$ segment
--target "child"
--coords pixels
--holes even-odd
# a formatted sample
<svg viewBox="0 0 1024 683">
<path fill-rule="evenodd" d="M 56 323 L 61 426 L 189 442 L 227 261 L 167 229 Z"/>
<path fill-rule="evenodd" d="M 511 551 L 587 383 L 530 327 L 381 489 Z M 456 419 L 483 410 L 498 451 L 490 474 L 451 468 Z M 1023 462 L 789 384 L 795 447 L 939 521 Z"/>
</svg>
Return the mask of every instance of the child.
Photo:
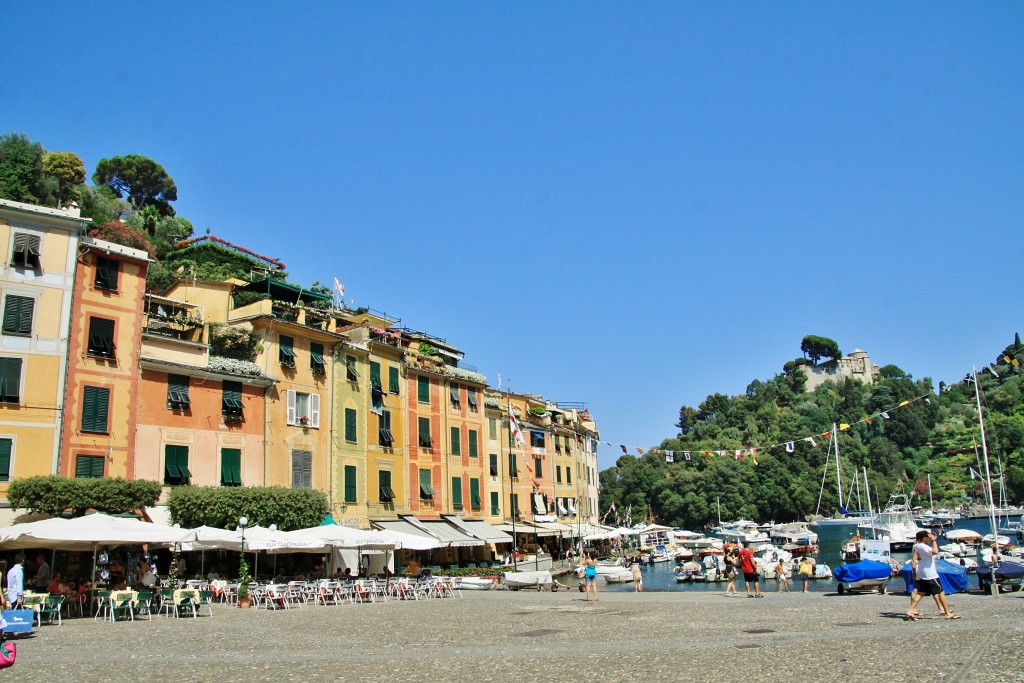
<svg viewBox="0 0 1024 683">
<path fill-rule="evenodd" d="M 777 592 L 790 592 L 789 582 L 787 577 L 783 560 L 781 558 L 776 565 L 775 570 L 777 585 Z"/>
</svg>

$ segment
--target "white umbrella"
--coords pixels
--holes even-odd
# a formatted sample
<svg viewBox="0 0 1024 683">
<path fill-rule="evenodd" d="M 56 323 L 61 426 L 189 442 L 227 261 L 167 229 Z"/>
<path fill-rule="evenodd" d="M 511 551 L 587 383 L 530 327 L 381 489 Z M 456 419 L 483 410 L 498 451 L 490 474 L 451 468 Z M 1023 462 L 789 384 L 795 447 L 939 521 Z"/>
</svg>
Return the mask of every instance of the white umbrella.
<svg viewBox="0 0 1024 683">
<path fill-rule="evenodd" d="M 359 548 L 371 550 L 394 550 L 399 542 L 380 531 L 367 531 L 331 524 L 287 532 L 288 535 L 301 541 L 318 540 L 323 544 L 339 548 Z"/>
<path fill-rule="evenodd" d="M 70 519 L 56 518 L 18 525 L 0 530 L 0 538 L 4 539 L 0 545 L 7 548 L 50 547 L 65 550 L 87 550 L 99 545 L 144 544 L 171 544 L 191 541 L 196 538 L 194 530 L 173 528 L 127 518 L 115 517 L 100 513 Z"/>
</svg>

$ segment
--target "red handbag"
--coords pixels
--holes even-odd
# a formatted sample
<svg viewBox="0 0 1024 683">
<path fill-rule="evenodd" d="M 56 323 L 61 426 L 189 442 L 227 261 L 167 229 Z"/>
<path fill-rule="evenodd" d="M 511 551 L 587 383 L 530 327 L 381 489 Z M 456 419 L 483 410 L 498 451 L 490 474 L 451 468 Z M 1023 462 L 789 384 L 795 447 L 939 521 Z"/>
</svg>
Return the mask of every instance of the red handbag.
<svg viewBox="0 0 1024 683">
<path fill-rule="evenodd" d="M 16 655 L 16 645 L 13 643 L 6 642 L 4 643 L 0 643 L 0 669 L 11 667 L 15 663 Z"/>
</svg>

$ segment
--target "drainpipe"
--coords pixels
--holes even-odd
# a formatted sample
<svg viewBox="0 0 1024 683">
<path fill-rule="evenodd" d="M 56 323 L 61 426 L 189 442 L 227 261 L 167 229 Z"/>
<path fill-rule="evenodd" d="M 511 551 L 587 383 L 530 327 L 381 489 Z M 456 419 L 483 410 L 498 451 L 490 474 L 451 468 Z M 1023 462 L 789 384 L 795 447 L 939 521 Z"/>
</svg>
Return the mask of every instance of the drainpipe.
<svg viewBox="0 0 1024 683">
<path fill-rule="evenodd" d="M 80 220 L 79 225 L 79 233 L 72 235 L 71 246 L 74 253 L 74 268 L 71 273 L 71 279 L 72 283 L 68 311 L 68 324 L 66 330 L 66 343 L 65 362 L 63 370 L 63 381 L 60 395 L 58 399 L 58 406 L 55 412 L 57 435 L 56 452 L 53 460 L 54 474 L 59 476 L 62 459 L 63 433 L 66 399 L 69 380 L 70 364 L 71 331 L 75 297 L 75 285 L 79 264 L 78 252 L 81 244 L 80 237 L 87 223 L 92 221 Z"/>
</svg>

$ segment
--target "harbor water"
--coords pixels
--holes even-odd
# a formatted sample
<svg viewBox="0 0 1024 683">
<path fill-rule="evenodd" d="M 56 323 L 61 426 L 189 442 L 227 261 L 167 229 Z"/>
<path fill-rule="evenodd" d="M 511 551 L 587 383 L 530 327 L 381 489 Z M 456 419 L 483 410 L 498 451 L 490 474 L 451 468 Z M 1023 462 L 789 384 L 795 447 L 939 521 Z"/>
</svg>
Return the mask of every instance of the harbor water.
<svg viewBox="0 0 1024 683">
<path fill-rule="evenodd" d="M 642 566 L 644 591 L 690 591 L 725 592 L 726 582 L 714 583 L 698 582 L 676 583 L 674 570 L 676 565 L 673 561 Z M 813 556 L 817 563 L 823 563 L 832 568 L 844 563 L 841 554 L 842 545 L 856 532 L 856 526 L 834 526 L 812 527 L 819 536 L 819 552 Z M 958 519 L 954 528 L 974 530 L 983 535 L 991 533 L 991 526 L 988 519 Z M 816 579 L 807 581 L 809 591 L 820 592 L 836 592 L 836 583 L 835 579 Z M 599 591 L 633 592 L 633 583 L 608 584 L 599 579 Z M 761 592 L 776 592 L 777 586 L 774 579 L 761 579 Z M 910 552 L 892 553 L 892 558 L 902 564 L 910 559 Z M 895 578 L 890 581 L 890 588 L 895 591 L 903 591 L 902 579 Z M 745 592 L 742 576 L 738 576 L 735 585 L 740 594 Z M 801 590 L 801 582 L 790 578 L 790 590 Z M 976 589 L 978 585 L 974 574 L 969 574 L 969 589 Z M 948 542 L 940 537 L 939 545 Z M 565 579 L 559 579 L 564 583 L 571 583 Z"/>
</svg>

